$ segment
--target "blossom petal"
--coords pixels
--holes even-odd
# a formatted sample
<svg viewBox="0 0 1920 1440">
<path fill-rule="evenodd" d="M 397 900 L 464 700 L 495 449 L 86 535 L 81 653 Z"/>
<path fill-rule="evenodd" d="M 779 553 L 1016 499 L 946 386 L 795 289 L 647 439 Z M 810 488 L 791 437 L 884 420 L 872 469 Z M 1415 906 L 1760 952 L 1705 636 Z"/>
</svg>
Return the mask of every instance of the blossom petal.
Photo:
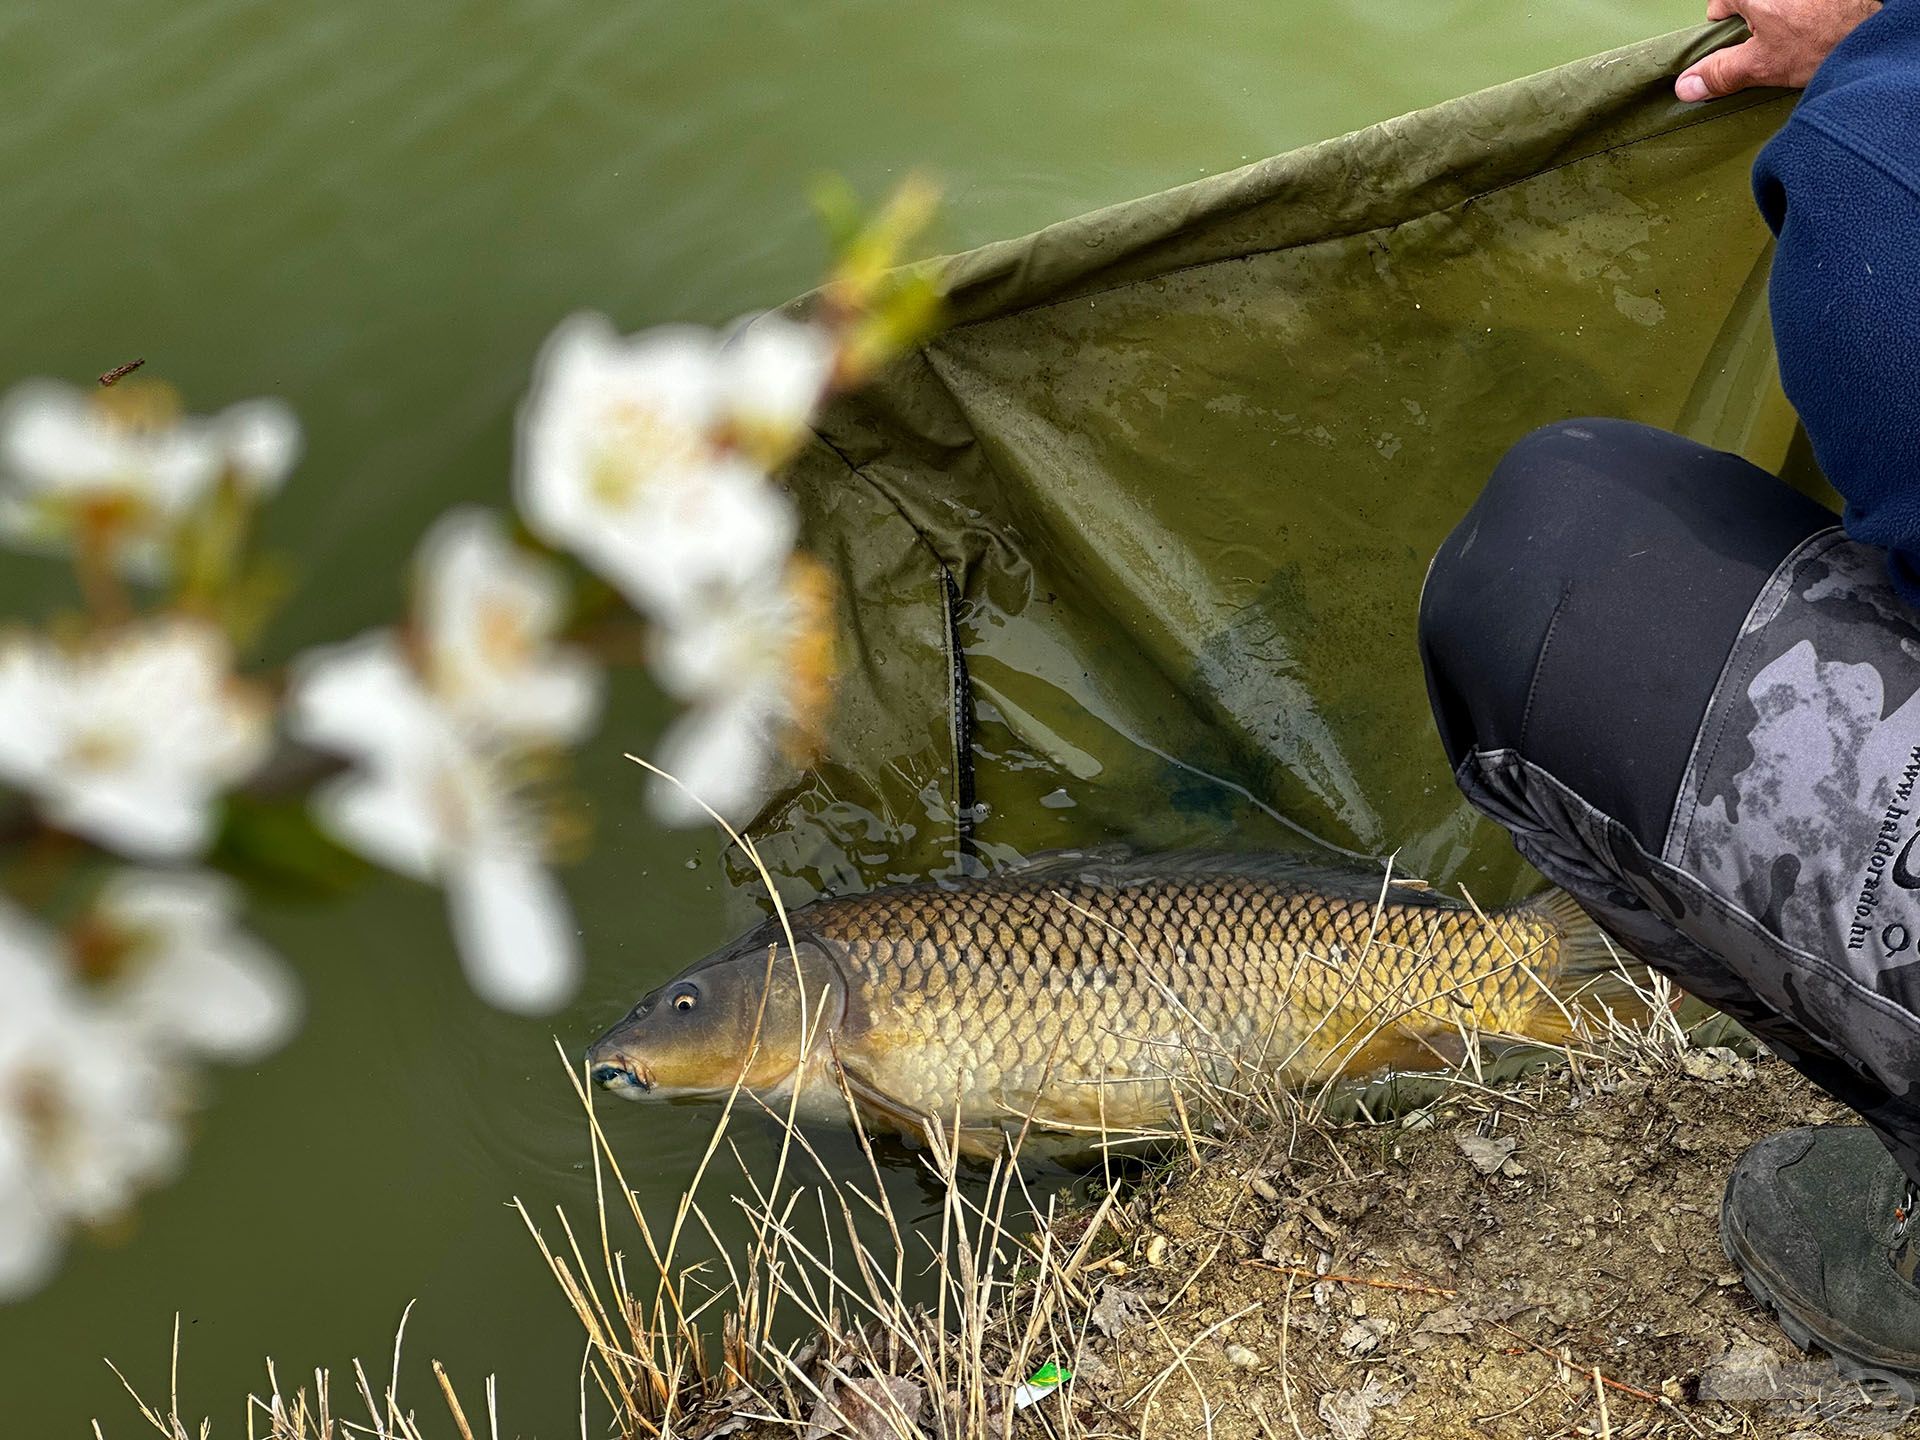
<svg viewBox="0 0 1920 1440">
<path fill-rule="evenodd" d="M 324 828 L 343 844 L 384 867 L 425 882 L 438 878 L 449 841 L 425 786 L 394 770 L 347 775 L 319 787 L 312 801 L 314 812 Z"/>
<path fill-rule="evenodd" d="M 572 548 L 592 538 L 610 502 L 595 489 L 596 458 L 623 413 L 641 411 L 657 416 L 663 430 L 697 434 L 711 427 L 718 410 L 717 342 L 709 332 L 686 326 L 664 327 L 623 339 L 603 315 L 579 313 L 562 322 L 549 337 L 536 364 L 534 379 L 519 414 L 515 486 L 517 507 L 537 535 L 551 544 Z"/>
<path fill-rule="evenodd" d="M 41 1288 L 55 1273 L 64 1248 L 64 1223 L 49 1210 L 32 1183 L 31 1161 L 22 1146 L 10 1147 L 0 1141 L 0 1302 L 21 1298 Z"/>
<path fill-rule="evenodd" d="M 640 606 L 669 619 L 699 604 L 715 589 L 741 589 L 780 575 L 798 534 L 798 514 L 789 498 L 751 467 L 733 461 L 659 488 L 649 497 L 643 521 L 632 534 L 604 537 L 620 546 L 619 561 L 602 571 Z"/>
<path fill-rule="evenodd" d="M 695 700 L 736 693 L 765 684 L 778 686 L 790 664 L 802 623 L 795 595 L 779 574 L 757 576 L 742 585 L 716 588 L 657 628 L 651 636 L 653 669 L 664 688 L 681 698 Z"/>
<path fill-rule="evenodd" d="M 423 543 L 417 567 L 419 577 L 418 622 L 424 641 L 427 668 L 436 696 L 466 725 L 524 743 L 562 746 L 583 738 L 597 719 L 601 693 L 601 671 L 585 655 L 552 644 L 565 613 L 566 589 L 556 569 L 510 542 L 494 514 L 467 508 L 445 515 Z"/>
<path fill-rule="evenodd" d="M 27 788 L 37 787 L 50 774 L 59 751 L 59 734 L 56 723 L 64 698 L 57 661 L 49 645 L 23 636 L 0 638 L 0 777 Z"/>
<path fill-rule="evenodd" d="M 43 1178 L 51 1202 L 82 1223 L 97 1225 L 115 1222 L 130 1210 L 140 1191 L 176 1178 L 184 1160 L 185 1140 L 179 1121 L 184 1105 L 184 1075 L 150 1042 L 125 1025 L 90 1021 L 80 1031 L 89 1048 L 66 1060 L 58 1077 L 66 1131 L 59 1166 Z"/>
<path fill-rule="evenodd" d="M 45 816 L 57 828 L 96 839 L 129 856 L 145 860 L 161 861 L 187 858 L 203 852 L 212 838 L 215 817 L 211 798 L 205 790 L 174 775 L 152 773 L 128 775 L 115 773 L 100 777 L 65 775 L 58 777 L 42 801 Z"/>
<path fill-rule="evenodd" d="M 215 426 L 203 419 L 188 418 L 147 439 L 125 460 L 120 485 L 153 512 L 162 524 L 174 522 L 207 497 L 225 466 L 223 446 Z"/>
<path fill-rule="evenodd" d="M 654 776 L 646 794 L 650 810 L 663 823 L 676 826 L 697 825 L 711 820 L 701 802 L 735 825 L 750 819 L 769 794 L 778 718 L 762 696 L 742 696 L 728 702 L 694 708 L 677 719 L 660 744 L 658 767 L 679 782 L 678 786 Z"/>
<path fill-rule="evenodd" d="M 600 715 L 605 681 L 599 666 L 583 655 L 557 651 L 538 668 L 530 668 L 520 677 L 511 718 L 512 733 L 531 742 L 559 745 L 576 744 L 592 732 Z"/>
<path fill-rule="evenodd" d="M 721 355 L 725 403 L 738 425 L 779 435 L 796 435 L 806 427 L 825 390 L 835 364 L 836 350 L 832 338 L 816 324 L 794 321 L 771 311 L 748 324 L 732 338 Z"/>
<path fill-rule="evenodd" d="M 298 461 L 302 443 L 299 423 L 291 408 L 278 399 L 264 398 L 236 403 L 220 413 L 215 422 L 223 444 L 227 463 L 249 494 L 260 496 L 271 494 L 282 485 Z"/>
<path fill-rule="evenodd" d="M 117 1008 L 138 1028 L 207 1055 L 234 1061 L 256 1059 L 280 1047 L 297 1027 L 301 1008 L 298 990 L 281 959 L 235 925 L 238 893 L 229 882 L 208 873 L 121 871 L 107 883 L 96 911 L 111 929 L 129 936 L 137 948 L 112 993 Z"/>
<path fill-rule="evenodd" d="M 428 742 L 423 732 L 434 723 L 431 704 L 391 631 L 379 631 L 303 654 L 295 659 L 289 699 L 288 725 L 293 735 L 306 745 L 373 762 L 408 761 Z"/>
<path fill-rule="evenodd" d="M 85 395 L 70 386 L 47 380 L 28 380 L 14 387 L 0 403 L 0 470 L 11 476 L 14 483 L 30 490 L 65 488 L 78 477 L 111 472 L 117 460 L 110 433 Z"/>
<path fill-rule="evenodd" d="M 450 916 L 456 942 L 471 984 L 482 998 L 501 1008 L 528 1014 L 548 1014 L 569 1000 L 577 985 L 581 969 L 577 938 L 565 896 L 554 877 L 529 854 L 512 851 L 484 851 L 463 855 L 450 869 L 446 884 Z"/>
</svg>

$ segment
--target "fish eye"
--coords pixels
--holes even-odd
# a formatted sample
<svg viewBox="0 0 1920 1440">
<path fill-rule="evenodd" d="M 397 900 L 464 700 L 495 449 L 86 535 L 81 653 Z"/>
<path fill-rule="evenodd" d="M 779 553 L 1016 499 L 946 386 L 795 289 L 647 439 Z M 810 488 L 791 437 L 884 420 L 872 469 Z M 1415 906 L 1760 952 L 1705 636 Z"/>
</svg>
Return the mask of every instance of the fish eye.
<svg viewBox="0 0 1920 1440">
<path fill-rule="evenodd" d="M 682 1013 L 692 1011 L 698 1003 L 698 989 L 690 985 L 676 992 L 671 1001 L 675 1010 Z"/>
</svg>

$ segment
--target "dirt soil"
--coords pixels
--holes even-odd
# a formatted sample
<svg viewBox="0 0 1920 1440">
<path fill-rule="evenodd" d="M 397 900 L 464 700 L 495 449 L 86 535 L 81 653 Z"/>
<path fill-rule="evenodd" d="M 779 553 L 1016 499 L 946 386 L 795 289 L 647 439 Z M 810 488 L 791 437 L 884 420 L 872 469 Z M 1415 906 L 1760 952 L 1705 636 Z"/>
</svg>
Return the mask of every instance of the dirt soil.
<svg viewBox="0 0 1920 1440">
<path fill-rule="evenodd" d="M 1689 1052 L 1655 1068 L 1594 1078 L 1550 1071 L 1513 1091 L 1467 1092 L 1389 1125 L 1305 1130 L 1246 1141 L 1156 1180 L 1126 1208 L 1124 1233 L 1092 1285 L 1093 1313 L 1073 1385 L 1034 1409 L 1069 1405 L 1086 1433 L 1298 1440 L 1417 1437 L 1920 1435 L 1905 1399 L 1854 1385 L 1794 1347 L 1749 1296 L 1720 1250 L 1716 1215 L 1726 1171 L 1745 1146 L 1774 1129 L 1847 1117 L 1782 1064 L 1715 1049 Z"/>
</svg>

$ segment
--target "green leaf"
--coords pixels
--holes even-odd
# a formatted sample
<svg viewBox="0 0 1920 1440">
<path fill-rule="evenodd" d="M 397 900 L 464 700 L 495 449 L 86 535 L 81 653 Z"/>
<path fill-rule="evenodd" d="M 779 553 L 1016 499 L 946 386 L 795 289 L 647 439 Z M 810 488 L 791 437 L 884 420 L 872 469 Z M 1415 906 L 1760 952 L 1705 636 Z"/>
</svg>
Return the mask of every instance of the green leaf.
<svg viewBox="0 0 1920 1440">
<path fill-rule="evenodd" d="M 826 234 L 830 254 L 837 259 L 845 254 L 858 240 L 866 224 L 866 217 L 860 199 L 848 180 L 837 172 L 817 176 L 810 189 L 811 202 Z"/>
<path fill-rule="evenodd" d="M 339 897 L 366 879 L 372 867 L 321 831 L 300 799 L 289 797 L 266 799 L 236 795 L 228 797 L 223 824 L 210 858 L 213 864 L 259 892 L 296 900 L 321 900 Z"/>
</svg>

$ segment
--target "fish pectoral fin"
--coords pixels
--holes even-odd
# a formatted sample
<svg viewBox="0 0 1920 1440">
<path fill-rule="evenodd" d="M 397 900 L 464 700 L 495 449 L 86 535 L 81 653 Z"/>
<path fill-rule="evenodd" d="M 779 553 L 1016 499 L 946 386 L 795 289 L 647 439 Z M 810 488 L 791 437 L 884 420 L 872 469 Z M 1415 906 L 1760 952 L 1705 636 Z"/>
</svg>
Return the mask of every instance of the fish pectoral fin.
<svg viewBox="0 0 1920 1440">
<path fill-rule="evenodd" d="M 927 1129 L 936 1123 L 930 1116 L 897 1100 L 888 1094 L 836 1051 L 835 1058 L 838 1069 L 852 1098 L 861 1111 L 904 1135 L 917 1139 L 923 1137 Z"/>
<path fill-rule="evenodd" d="M 1127 1136 L 1157 1129 L 1172 1113 L 1161 1076 L 1121 1080 L 1091 1081 L 1063 1096 L 1057 1086 L 1042 1092 L 1003 1091 L 996 1099 L 1007 1115 L 1001 1126 L 1016 1130 L 1022 1126 L 1048 1131 L 1070 1133 L 1094 1140 L 1102 1135 Z"/>
<path fill-rule="evenodd" d="M 957 1154 L 978 1159 L 990 1159 L 1005 1153 L 1008 1129 L 1002 1124 L 962 1124 L 957 1127 L 897 1101 L 855 1068 L 841 1061 L 840 1071 L 857 1106 L 871 1121 L 887 1126 L 910 1139 L 925 1142 L 933 1129 L 943 1131 Z"/>
</svg>

